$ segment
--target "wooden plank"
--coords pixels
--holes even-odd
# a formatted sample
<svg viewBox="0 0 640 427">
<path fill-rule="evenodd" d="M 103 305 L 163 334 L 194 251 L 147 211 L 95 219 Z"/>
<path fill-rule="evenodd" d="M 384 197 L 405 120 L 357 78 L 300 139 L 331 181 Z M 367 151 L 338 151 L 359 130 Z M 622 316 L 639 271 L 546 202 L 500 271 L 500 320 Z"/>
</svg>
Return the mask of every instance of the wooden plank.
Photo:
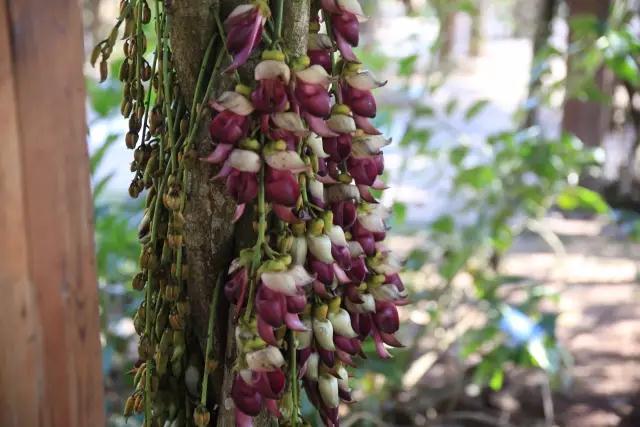
<svg viewBox="0 0 640 427">
<path fill-rule="evenodd" d="M 76 0 L 48 0 L 45 8 L 39 0 L 0 0 L 0 106 L 3 119 L 0 130 L 3 152 L 0 161 L 0 242 L 0 288 L 9 294 L 0 299 L 0 312 L 11 319 L 8 324 L 1 322 L 2 350 L 0 354 L 0 426 L 82 427 L 104 425 L 99 329 L 92 218 L 86 137 L 81 14 Z"/>
</svg>

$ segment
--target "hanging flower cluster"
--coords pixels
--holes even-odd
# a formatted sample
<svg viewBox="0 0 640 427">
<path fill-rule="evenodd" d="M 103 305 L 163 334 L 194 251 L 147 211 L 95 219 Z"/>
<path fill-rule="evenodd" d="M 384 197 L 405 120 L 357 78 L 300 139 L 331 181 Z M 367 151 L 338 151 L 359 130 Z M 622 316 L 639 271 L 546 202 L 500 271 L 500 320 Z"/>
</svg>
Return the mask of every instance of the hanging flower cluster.
<svg viewBox="0 0 640 427">
<path fill-rule="evenodd" d="M 255 216 L 257 240 L 253 247 L 243 250 L 233 262 L 223 291 L 235 308 L 237 326 L 235 334 L 238 358 L 231 394 L 235 407 L 237 426 L 248 426 L 263 409 L 296 425 L 299 421 L 299 389 L 301 384 L 327 426 L 338 426 L 338 403 L 351 401 L 347 369 L 362 352 L 362 342 L 371 337 L 381 358 L 390 357 L 386 346 L 401 346 L 394 335 L 399 327 L 397 306 L 406 301 L 406 292 L 399 276 L 400 264 L 384 244 L 387 213 L 369 191 L 384 188 L 381 178 L 384 168 L 382 148 L 389 143 L 368 120 L 376 116 L 376 103 L 371 90 L 384 85 L 363 69 L 352 48 L 358 45 L 359 20 L 364 16 L 357 0 L 321 0 L 321 10 L 312 10 L 307 56 L 293 58 L 280 49 L 279 34 L 272 34 L 272 49 L 262 51 L 251 82 L 238 82 L 235 90 L 222 93 L 212 105 L 214 113 L 208 129 L 216 147 L 204 161 L 220 166 L 216 179 L 224 180 L 228 193 L 238 203 L 234 221 L 250 213 Z M 238 6 L 225 21 L 227 47 L 233 58 L 229 71 L 242 66 L 264 38 L 264 27 L 271 14 L 263 2 Z M 319 32 L 323 22 L 328 32 Z"/>
</svg>

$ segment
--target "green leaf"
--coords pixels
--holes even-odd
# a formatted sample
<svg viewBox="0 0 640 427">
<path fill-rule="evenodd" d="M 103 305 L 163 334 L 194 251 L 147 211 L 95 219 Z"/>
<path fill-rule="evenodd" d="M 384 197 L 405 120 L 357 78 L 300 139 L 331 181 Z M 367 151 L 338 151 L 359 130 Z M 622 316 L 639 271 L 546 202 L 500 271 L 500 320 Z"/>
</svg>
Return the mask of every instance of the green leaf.
<svg viewBox="0 0 640 427">
<path fill-rule="evenodd" d="M 416 271 L 420 270 L 427 261 L 428 255 L 424 250 L 420 249 L 413 249 L 410 253 L 405 263 L 406 270 Z"/>
<path fill-rule="evenodd" d="M 607 64 L 619 78 L 628 82 L 637 87 L 640 83 L 640 70 L 637 63 L 633 57 L 629 55 L 623 56 L 616 56 L 606 60 Z"/>
<path fill-rule="evenodd" d="M 105 154 L 113 144 L 117 141 L 118 135 L 114 134 L 109 134 L 104 142 L 90 157 L 90 174 L 93 175 L 96 171 L 103 159 Z"/>
<path fill-rule="evenodd" d="M 485 99 L 482 99 L 475 102 L 466 110 L 465 114 L 465 118 L 467 121 L 471 120 L 480 113 L 481 113 L 484 108 L 489 104 L 489 101 Z"/>
<path fill-rule="evenodd" d="M 503 384 L 504 375 L 504 371 L 500 368 L 497 368 L 493 373 L 489 381 L 489 385 L 492 390 L 497 391 L 501 389 Z"/>
<path fill-rule="evenodd" d="M 415 68 L 418 57 L 418 55 L 411 55 L 401 59 L 399 62 L 399 67 L 398 74 L 403 77 L 409 77 L 415 72 Z"/>
<path fill-rule="evenodd" d="M 454 98 L 453 98 L 449 100 L 445 106 L 445 112 L 447 115 L 451 115 L 457 108 L 458 104 L 458 99 Z"/>
<path fill-rule="evenodd" d="M 120 82 L 110 79 L 101 85 L 91 79 L 87 79 L 86 86 L 92 108 L 96 113 L 102 117 L 106 117 L 114 110 L 119 107 L 122 97 L 121 86 Z"/>
<path fill-rule="evenodd" d="M 476 189 L 480 189 L 489 186 L 495 178 L 495 174 L 493 168 L 489 166 L 483 165 L 461 171 L 455 181 L 457 185 L 468 185 Z"/>
<path fill-rule="evenodd" d="M 407 213 L 407 207 L 405 203 L 399 202 L 394 202 L 393 207 L 392 205 L 393 216 L 396 223 L 401 224 L 405 222 Z"/>
<path fill-rule="evenodd" d="M 578 186 L 566 188 L 556 199 L 556 203 L 560 209 L 567 211 L 571 211 L 579 209 L 601 214 L 606 214 L 610 208 L 600 194 L 584 187 Z"/>
<path fill-rule="evenodd" d="M 415 108 L 413 112 L 415 116 L 420 117 L 434 116 L 434 108 L 428 105 L 420 105 Z"/>
<path fill-rule="evenodd" d="M 434 221 L 431 225 L 431 229 L 439 233 L 448 234 L 453 233 L 455 225 L 453 217 L 449 215 L 443 215 Z"/>
<path fill-rule="evenodd" d="M 468 153 L 469 151 L 469 147 L 465 145 L 461 145 L 452 149 L 449 153 L 449 159 L 452 164 L 456 166 L 460 166 L 462 162 Z"/>
<path fill-rule="evenodd" d="M 103 177 L 94 185 L 93 192 L 93 196 L 94 200 L 98 200 L 101 196 L 109 182 L 113 177 L 115 173 L 113 172 Z"/>
</svg>

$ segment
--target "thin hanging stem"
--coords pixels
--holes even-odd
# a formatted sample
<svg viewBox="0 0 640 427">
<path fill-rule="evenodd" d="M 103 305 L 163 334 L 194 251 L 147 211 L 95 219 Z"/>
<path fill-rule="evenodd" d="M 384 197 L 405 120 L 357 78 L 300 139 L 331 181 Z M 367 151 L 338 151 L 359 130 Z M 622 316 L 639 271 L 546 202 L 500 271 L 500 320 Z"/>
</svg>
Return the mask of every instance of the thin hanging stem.
<svg viewBox="0 0 640 427">
<path fill-rule="evenodd" d="M 222 281 L 223 275 L 220 274 L 215 288 L 213 291 L 209 312 L 208 327 L 205 357 L 205 365 L 202 382 L 201 396 L 200 401 L 201 405 L 206 406 L 207 401 L 208 383 L 210 373 L 208 369 L 209 365 L 209 359 L 212 351 L 214 336 L 213 338 L 214 330 L 214 325 L 218 303 L 222 286 L 223 288 Z"/>
<path fill-rule="evenodd" d="M 259 220 L 258 227 L 258 235 L 256 243 L 254 247 L 254 255 L 252 268 L 253 272 L 257 271 L 262 260 L 262 247 L 266 240 L 265 238 L 267 225 L 266 220 L 265 185 L 264 187 L 264 165 L 259 172 L 259 186 L 257 211 Z M 253 309 L 257 278 L 251 278 L 249 292 L 247 298 L 247 307 L 244 314 L 244 320 L 248 322 L 250 320 Z"/>
<path fill-rule="evenodd" d="M 282 30 L 283 18 L 284 0 L 277 0 L 276 3 L 276 24 L 275 22 L 276 27 L 275 29 L 276 33 L 276 37 L 279 41 L 282 37 Z"/>
</svg>

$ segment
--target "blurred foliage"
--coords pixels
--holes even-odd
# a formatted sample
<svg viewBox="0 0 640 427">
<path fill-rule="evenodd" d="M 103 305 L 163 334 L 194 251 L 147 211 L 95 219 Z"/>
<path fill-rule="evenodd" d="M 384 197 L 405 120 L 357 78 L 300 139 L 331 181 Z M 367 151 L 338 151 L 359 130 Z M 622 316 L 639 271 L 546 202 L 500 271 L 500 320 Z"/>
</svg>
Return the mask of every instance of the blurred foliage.
<svg viewBox="0 0 640 427">
<path fill-rule="evenodd" d="M 391 132 L 400 122 L 405 124 L 396 146 L 403 156 L 396 175 L 391 177 L 391 185 L 401 185 L 411 164 L 425 158 L 450 166 L 453 171 L 449 199 L 463 201 L 462 205 L 454 207 L 428 224 L 407 223 L 409 206 L 396 199 L 392 205 L 394 220 L 407 234 L 423 236 L 423 241 L 409 253 L 404 277 L 413 292 L 411 310 L 425 309 L 429 320 L 426 326 L 412 327 L 405 340 L 406 348 L 394 351 L 396 363 L 387 365 L 367 361 L 360 373 L 364 395 L 376 395 L 376 400 L 360 403 L 365 411 L 380 411 L 376 402 L 392 397 L 416 381 L 408 378 L 408 372 L 423 377 L 433 364 L 419 369 L 421 353 L 434 351 L 436 360 L 446 354 L 453 354 L 464 366 L 459 373 L 463 383 L 472 383 L 498 390 L 503 386 L 506 370 L 513 367 L 541 369 L 548 374 L 552 384 L 564 383 L 570 358 L 556 340 L 555 326 L 557 314 L 553 309 L 558 297 L 543 286 L 520 277 L 503 276 L 498 269 L 501 256 L 511 248 L 515 238 L 524 232 L 538 233 L 554 250 L 562 250 L 560 240 L 539 221 L 553 206 L 568 211 L 578 210 L 598 214 L 609 214 L 609 207 L 599 194 L 577 184 L 580 172 L 596 163 L 593 154 L 574 136 L 567 134 L 554 135 L 538 126 L 524 128 L 518 125 L 526 115 L 527 109 L 550 105 L 555 93 L 567 89 L 567 97 L 593 91 L 590 87 L 600 64 L 615 65 L 620 76 L 634 82 L 628 61 L 634 56 L 633 43 L 625 45 L 622 41 L 591 43 L 585 40 L 583 49 L 571 54 L 581 77 L 579 84 L 550 80 L 552 60 L 565 53 L 546 45 L 535 56 L 531 79 L 540 83 L 532 86 L 535 90 L 514 115 L 512 129 L 491 135 L 479 142 L 470 143 L 461 129 L 478 120 L 492 120 L 485 112 L 491 105 L 491 100 L 451 96 L 442 92 L 447 80 L 447 64 L 440 62 L 438 52 L 442 45 L 442 24 L 447 15 L 456 12 L 471 14 L 478 12 L 465 6 L 467 2 L 435 2 L 423 14 L 439 17 L 441 29 L 430 47 L 403 58 L 388 58 L 376 50 L 362 52 L 366 64 L 372 64 L 376 72 L 395 76 L 395 98 L 406 100 L 400 105 L 386 105 L 377 118 L 377 124 Z M 468 312 L 475 312 L 481 320 L 466 328 L 460 328 Z M 631 37 L 609 29 L 607 39 L 620 38 L 630 43 Z M 434 141 L 444 134 L 447 142 Z M 470 281 L 470 287 L 456 283 Z M 424 84 L 415 84 L 419 75 Z M 432 348 L 423 349 L 426 341 Z"/>
<path fill-rule="evenodd" d="M 408 222 L 409 205 L 399 200 L 392 200 L 393 221 L 408 233 L 423 235 L 425 243 L 408 253 L 405 279 L 412 292 L 412 309 L 423 309 L 429 323 L 412 328 L 405 337 L 406 348 L 394 351 L 394 363 L 383 363 L 372 357 L 355 373 L 361 393 L 369 397 L 358 405 L 372 414 L 380 414 L 380 403 L 396 396 L 424 350 L 419 344 L 428 342 L 438 358 L 447 351 L 470 366 L 470 374 L 463 370 L 464 381 L 500 390 L 509 366 L 540 369 L 559 379 L 568 358 L 555 340 L 555 312 L 549 309 L 558 298 L 540 285 L 518 277 L 503 276 L 498 269 L 499 260 L 519 234 L 529 231 L 538 233 L 552 245 L 556 245 L 552 232 L 542 229 L 538 220 L 554 206 L 564 210 L 581 210 L 604 214 L 610 210 L 598 193 L 576 185 L 578 175 L 594 158 L 572 135 L 549 136 L 538 127 L 522 128 L 517 125 L 528 109 L 548 105 L 557 94 L 572 96 L 610 102 L 593 83 L 595 74 L 602 64 L 611 68 L 620 79 L 637 88 L 640 83 L 638 64 L 640 42 L 628 27 L 629 16 L 615 10 L 610 22 L 602 23 L 591 17 L 581 17 L 570 23 L 578 41 L 568 49 L 572 59 L 571 80 L 552 80 L 551 62 L 563 58 L 567 53 L 547 43 L 535 56 L 530 79 L 542 82 L 514 116 L 514 128 L 489 136 L 478 145 L 471 145 L 454 122 L 465 124 L 491 119 L 485 112 L 492 105 L 489 99 L 468 100 L 451 97 L 442 101 L 447 72 L 439 57 L 445 35 L 441 27 L 432 44 L 402 58 L 390 58 L 374 48 L 358 53 L 374 71 L 394 77 L 394 88 L 403 102 L 380 106 L 376 124 L 389 130 L 404 124 L 394 145 L 402 154 L 401 164 L 390 178 L 395 185 L 401 184 L 411 163 L 425 157 L 449 164 L 454 171 L 449 197 L 465 203 L 425 225 Z M 108 404 L 108 413 L 120 413 L 118 390 L 127 388 L 123 378 L 109 379 L 109 373 L 127 364 L 127 325 L 137 297 L 129 283 L 139 252 L 135 226 L 142 207 L 123 193 L 115 193 L 108 187 L 112 174 L 97 176 L 106 154 L 123 135 L 110 135 L 92 152 L 91 167 L 94 192 L 96 240 L 107 385 L 116 395 Z M 121 90 L 115 78 L 99 86 L 91 77 L 86 81 L 90 105 L 98 120 L 110 120 L 119 107 Z M 411 10 L 415 16 L 431 16 L 442 21 L 453 12 L 476 14 L 475 2 L 431 0 L 423 10 Z M 457 328 L 466 313 L 478 314 L 482 320 L 465 329 Z M 460 221 L 459 212 L 474 213 L 473 221 Z M 638 222 L 631 221 L 630 234 L 640 236 Z M 444 134 L 448 140 L 443 146 L 435 143 L 435 136 Z M 110 425 L 119 425 L 123 420 L 111 415 Z M 466 277 L 470 285 L 461 287 L 455 284 Z M 369 0 L 367 11 L 373 11 L 378 4 Z M 478 149 L 490 155 L 477 157 Z M 366 354 L 375 349 L 365 347 Z"/>
<path fill-rule="evenodd" d="M 90 169 L 92 181 L 95 229 L 95 240 L 103 350 L 103 374 L 105 378 L 106 396 L 106 408 L 109 426 L 118 426 L 125 425 L 125 420 L 120 415 L 122 408 L 122 396 L 125 396 L 132 383 L 130 377 L 122 377 L 120 373 L 134 361 L 135 355 L 130 349 L 130 340 L 133 335 L 132 318 L 139 296 L 131 287 L 130 280 L 136 270 L 139 249 L 136 226 L 142 210 L 141 202 L 130 199 L 125 189 L 116 188 L 111 184 L 116 171 L 104 169 L 117 166 L 106 162 L 109 151 L 119 149 L 116 144 L 123 144 L 123 134 L 108 133 L 102 141 L 93 140 L 90 158 Z M 87 76 L 86 81 L 90 111 L 90 127 L 96 128 L 98 124 L 110 123 L 117 114 L 121 97 L 120 83 L 114 79 L 109 79 L 106 83 L 99 85 L 95 79 Z M 140 425 L 132 418 L 127 425 L 131 426 Z M 108 127 L 117 129 L 117 125 Z"/>
</svg>

